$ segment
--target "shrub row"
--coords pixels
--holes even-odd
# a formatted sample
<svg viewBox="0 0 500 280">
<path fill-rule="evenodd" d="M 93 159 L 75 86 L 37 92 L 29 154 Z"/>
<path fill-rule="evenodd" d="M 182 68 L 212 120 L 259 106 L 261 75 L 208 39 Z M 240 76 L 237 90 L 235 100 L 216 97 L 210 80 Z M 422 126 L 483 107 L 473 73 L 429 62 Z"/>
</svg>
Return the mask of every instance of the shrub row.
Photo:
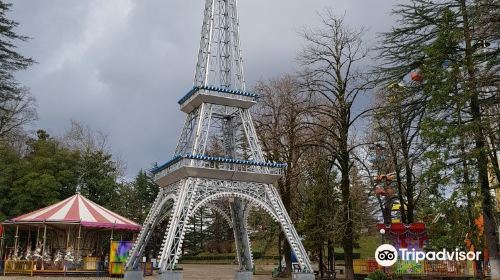
<svg viewBox="0 0 500 280">
<path fill-rule="evenodd" d="M 203 261 L 226 260 L 233 260 L 237 257 L 236 256 L 235 254 L 219 254 L 215 255 L 186 255 L 182 256 L 181 260 L 192 261 Z M 279 260 L 279 256 L 266 256 L 261 252 L 254 252 L 253 254 L 253 258 L 256 259 L 260 259 Z M 335 260 L 344 260 L 344 253 L 335 253 Z M 354 259 L 358 259 L 360 258 L 360 254 L 358 253 L 354 253 L 353 256 Z"/>
</svg>

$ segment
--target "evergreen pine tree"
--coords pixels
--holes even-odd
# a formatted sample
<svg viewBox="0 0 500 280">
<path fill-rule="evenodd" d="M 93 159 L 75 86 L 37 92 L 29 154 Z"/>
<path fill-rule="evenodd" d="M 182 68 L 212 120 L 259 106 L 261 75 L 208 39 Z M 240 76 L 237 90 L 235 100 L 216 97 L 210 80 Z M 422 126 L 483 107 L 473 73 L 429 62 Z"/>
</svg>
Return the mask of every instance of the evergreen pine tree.
<svg viewBox="0 0 500 280">
<path fill-rule="evenodd" d="M 33 100 L 25 88 L 19 84 L 14 75 L 16 71 L 24 70 L 34 63 L 33 59 L 24 56 L 17 51 L 16 43 L 28 40 L 28 37 L 17 34 L 14 29 L 18 26 L 18 22 L 8 19 L 6 14 L 13 5 L 0 1 L 0 140 L 10 134 L 21 128 L 25 123 L 34 119 L 35 115 L 34 110 L 32 106 Z"/>
<path fill-rule="evenodd" d="M 498 253 L 494 204 L 490 193 L 489 164 L 498 166 L 497 161 L 493 156 L 499 153 L 488 144 L 488 132 L 491 128 L 487 125 L 493 116 L 487 114 L 488 109 L 499 104 L 498 96 L 499 66 L 498 37 L 493 39 L 497 31 L 486 27 L 496 24 L 491 20 L 485 22 L 481 11 L 487 1 L 445 0 L 440 1 L 420 0 L 413 0 L 406 4 L 399 5 L 394 11 L 399 17 L 399 26 L 384 35 L 380 49 L 383 61 L 378 73 L 381 84 L 398 83 L 412 71 L 421 71 L 423 80 L 408 84 L 414 95 L 422 95 L 426 101 L 429 111 L 423 118 L 422 128 L 427 144 L 438 149 L 429 149 L 428 156 L 433 164 L 427 176 L 435 178 L 434 182 L 453 189 L 453 186 L 442 179 L 449 179 L 449 173 L 460 174 L 460 180 L 463 185 L 473 188 L 480 197 L 482 214 L 485 222 L 485 238 L 491 257 L 492 275 L 500 275 L 500 259 Z"/>
</svg>

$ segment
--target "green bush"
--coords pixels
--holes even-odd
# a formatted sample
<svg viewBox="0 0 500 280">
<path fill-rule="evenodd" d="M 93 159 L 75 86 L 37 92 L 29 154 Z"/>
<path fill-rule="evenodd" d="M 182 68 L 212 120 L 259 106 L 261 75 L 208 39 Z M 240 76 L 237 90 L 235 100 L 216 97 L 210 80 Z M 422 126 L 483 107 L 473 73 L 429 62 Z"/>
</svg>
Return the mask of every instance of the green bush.
<svg viewBox="0 0 500 280">
<path fill-rule="evenodd" d="M 387 280 L 388 278 L 385 273 L 379 270 L 378 270 L 369 274 L 367 278 L 371 279 L 372 280 Z"/>
<path fill-rule="evenodd" d="M 194 260 L 198 261 L 215 260 L 233 260 L 236 258 L 235 254 L 229 254 L 225 255 L 205 255 L 199 256 L 201 255 L 189 256 L 183 256 L 182 255 L 181 260 Z"/>
<path fill-rule="evenodd" d="M 235 260 L 236 258 L 236 254 L 211 254 L 209 255 L 185 255 L 181 257 L 181 261 L 216 261 L 231 260 Z M 279 256 L 266 256 L 261 253 L 253 253 L 254 260 L 255 259 L 277 260 L 279 260 Z"/>
</svg>

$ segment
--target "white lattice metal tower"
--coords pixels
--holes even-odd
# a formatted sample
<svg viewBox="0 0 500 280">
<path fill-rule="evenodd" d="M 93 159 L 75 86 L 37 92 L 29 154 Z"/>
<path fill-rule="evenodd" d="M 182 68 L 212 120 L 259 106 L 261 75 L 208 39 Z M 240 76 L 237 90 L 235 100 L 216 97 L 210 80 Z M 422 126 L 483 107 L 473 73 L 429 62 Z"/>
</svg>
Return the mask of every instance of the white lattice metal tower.
<svg viewBox="0 0 500 280">
<path fill-rule="evenodd" d="M 303 273 L 312 274 L 312 268 L 307 255 L 273 184 L 282 176 L 284 165 L 279 163 L 266 162 L 258 140 L 249 109 L 257 102 L 258 95 L 246 91 L 244 79 L 239 34 L 239 25 L 236 0 L 206 0 L 200 46 L 193 88 L 178 102 L 182 111 L 187 115 L 173 159 L 154 169 L 155 179 L 161 190 L 148 215 L 127 263 L 127 271 L 136 269 L 153 230 L 167 212 L 171 211 L 169 225 L 160 252 L 160 271 L 162 279 L 179 279 L 179 275 L 174 272 L 180 254 L 187 223 L 190 217 L 201 207 L 208 207 L 222 214 L 231 224 L 234 231 L 240 272 L 235 275 L 238 279 L 251 279 L 253 263 L 246 223 L 249 209 L 254 206 L 264 209 L 279 223 L 297 259 Z"/>
</svg>

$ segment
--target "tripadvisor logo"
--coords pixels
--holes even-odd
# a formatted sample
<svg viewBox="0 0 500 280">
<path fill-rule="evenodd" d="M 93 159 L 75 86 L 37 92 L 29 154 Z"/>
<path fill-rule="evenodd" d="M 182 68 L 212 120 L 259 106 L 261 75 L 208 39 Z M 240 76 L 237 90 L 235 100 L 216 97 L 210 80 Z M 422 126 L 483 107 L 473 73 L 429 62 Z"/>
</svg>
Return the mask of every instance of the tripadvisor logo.
<svg viewBox="0 0 500 280">
<path fill-rule="evenodd" d="M 431 261 L 435 260 L 446 261 L 466 261 L 464 260 L 473 261 L 478 261 L 480 258 L 481 252 L 468 252 L 460 251 L 457 249 L 454 251 L 448 251 L 444 249 L 440 251 L 430 251 L 426 252 L 422 251 L 417 251 L 414 249 L 410 250 L 403 248 L 401 248 L 398 250 L 393 246 L 389 244 L 384 244 L 379 246 L 375 252 L 375 258 L 378 264 L 385 267 L 391 266 L 395 264 L 398 258 L 404 261 L 415 261 L 417 262 L 427 260 Z"/>
<path fill-rule="evenodd" d="M 375 254 L 375 258 L 378 264 L 384 267 L 386 267 L 391 266 L 395 264 L 398 258 L 398 256 L 397 251 L 395 247 L 389 244 L 383 244 L 376 249 Z"/>
</svg>

